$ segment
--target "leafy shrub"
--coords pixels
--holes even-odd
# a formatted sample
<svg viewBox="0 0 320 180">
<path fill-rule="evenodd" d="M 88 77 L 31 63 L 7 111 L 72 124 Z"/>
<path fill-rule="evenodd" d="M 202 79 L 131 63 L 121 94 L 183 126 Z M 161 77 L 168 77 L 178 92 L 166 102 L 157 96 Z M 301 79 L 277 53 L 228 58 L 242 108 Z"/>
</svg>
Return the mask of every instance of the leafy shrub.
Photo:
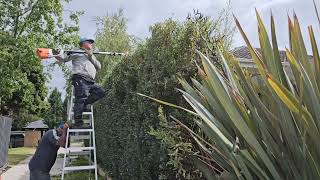
<svg viewBox="0 0 320 180">
<path fill-rule="evenodd" d="M 160 140 L 149 134 L 150 128 L 159 129 L 158 105 L 152 102 L 146 100 L 136 95 L 137 92 L 146 94 L 175 103 L 187 105 L 177 91 L 173 91 L 178 85 L 177 76 L 185 78 L 196 77 L 197 69 L 194 63 L 196 49 L 201 49 L 217 62 L 215 55 L 214 44 L 207 42 L 212 40 L 213 22 L 203 17 L 197 18 L 191 18 L 183 23 L 179 23 L 170 19 L 162 23 L 157 23 L 150 28 L 151 33 L 151 37 L 147 39 L 145 43 L 139 45 L 133 55 L 125 58 L 119 62 L 113 69 L 110 75 L 106 80 L 104 86 L 107 92 L 106 97 L 96 106 L 96 113 L 97 149 L 98 159 L 113 178 L 118 179 L 169 179 L 176 178 L 176 172 L 172 171 L 173 167 L 167 164 L 168 160 L 168 151 L 160 147 Z M 164 109 L 165 113 L 175 114 L 186 122 L 192 122 L 189 115 L 179 115 L 178 110 L 168 109 Z M 182 175 L 180 178 L 185 179 Z"/>
</svg>

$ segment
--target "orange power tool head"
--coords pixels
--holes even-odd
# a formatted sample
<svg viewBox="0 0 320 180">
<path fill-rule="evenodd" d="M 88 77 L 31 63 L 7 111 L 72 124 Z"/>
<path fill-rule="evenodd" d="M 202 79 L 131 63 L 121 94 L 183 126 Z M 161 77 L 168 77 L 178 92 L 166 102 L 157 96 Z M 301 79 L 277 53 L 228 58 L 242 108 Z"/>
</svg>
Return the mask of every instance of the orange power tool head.
<svg viewBox="0 0 320 180">
<path fill-rule="evenodd" d="M 53 56 L 52 51 L 52 49 L 46 48 L 37 48 L 36 53 L 39 58 L 43 60 L 46 59 L 51 58 Z"/>
</svg>

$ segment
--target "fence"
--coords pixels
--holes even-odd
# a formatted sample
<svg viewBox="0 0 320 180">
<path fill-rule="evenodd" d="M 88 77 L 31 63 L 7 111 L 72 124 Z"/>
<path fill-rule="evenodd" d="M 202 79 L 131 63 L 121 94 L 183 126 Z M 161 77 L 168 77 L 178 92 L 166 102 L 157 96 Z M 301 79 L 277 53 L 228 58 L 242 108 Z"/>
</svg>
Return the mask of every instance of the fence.
<svg viewBox="0 0 320 180">
<path fill-rule="evenodd" d="M 7 162 L 7 159 L 8 151 L 10 140 L 11 127 L 12 123 L 12 119 L 7 117 L 0 116 L 0 174 L 3 167 L 4 169 Z"/>
</svg>

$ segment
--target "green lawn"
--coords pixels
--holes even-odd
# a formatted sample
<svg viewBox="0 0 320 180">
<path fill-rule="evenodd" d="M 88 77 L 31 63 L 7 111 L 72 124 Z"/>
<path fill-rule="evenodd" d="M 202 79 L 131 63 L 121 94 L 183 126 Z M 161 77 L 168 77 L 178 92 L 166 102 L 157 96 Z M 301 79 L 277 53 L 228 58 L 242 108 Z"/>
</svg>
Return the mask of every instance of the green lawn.
<svg viewBox="0 0 320 180">
<path fill-rule="evenodd" d="M 95 179 L 94 174 L 94 172 L 93 169 L 91 173 L 88 172 L 90 171 L 82 172 L 84 171 L 80 172 L 74 172 L 65 174 L 65 178 L 63 179 L 68 180 L 87 180 L 91 179 L 91 180 Z M 52 180 L 59 180 L 62 178 L 59 176 L 54 176 L 56 177 L 51 177 Z M 104 178 L 100 176 L 98 178 L 99 180 L 103 180 Z"/>
<path fill-rule="evenodd" d="M 8 154 L 8 156 L 9 166 L 13 166 L 18 164 L 21 161 L 27 158 L 28 156 L 33 155 L 36 149 L 37 148 L 20 147 L 22 148 L 10 148 Z M 94 179 L 94 172 L 92 169 L 90 174 L 89 171 L 75 172 L 65 174 L 65 180 L 76 180 L 74 179 L 81 180 L 85 180 Z M 80 158 L 76 160 L 78 161 L 73 162 L 72 165 L 77 166 L 86 165 L 88 164 L 88 160 L 83 158 Z M 54 176 L 56 177 L 52 177 L 52 180 L 59 180 L 62 178 L 59 176 Z M 104 178 L 100 176 L 99 176 L 98 180 L 99 179 L 103 180 Z"/>
<path fill-rule="evenodd" d="M 65 174 L 65 180 L 87 180 L 91 179 L 91 180 L 95 179 L 94 170 L 91 170 L 90 174 L 88 169 L 87 171 L 73 172 Z M 73 166 L 81 166 L 88 165 L 88 160 L 84 158 L 78 158 L 78 159 L 70 164 Z M 50 178 L 53 180 L 60 180 L 61 178 L 61 176 L 55 176 Z M 98 176 L 98 179 L 103 180 L 104 178 L 100 176 Z"/>
<path fill-rule="evenodd" d="M 18 164 L 21 161 L 25 159 L 29 156 L 34 154 L 36 148 L 22 147 L 18 148 L 11 148 L 9 149 L 8 156 L 9 166 L 13 166 Z"/>
</svg>

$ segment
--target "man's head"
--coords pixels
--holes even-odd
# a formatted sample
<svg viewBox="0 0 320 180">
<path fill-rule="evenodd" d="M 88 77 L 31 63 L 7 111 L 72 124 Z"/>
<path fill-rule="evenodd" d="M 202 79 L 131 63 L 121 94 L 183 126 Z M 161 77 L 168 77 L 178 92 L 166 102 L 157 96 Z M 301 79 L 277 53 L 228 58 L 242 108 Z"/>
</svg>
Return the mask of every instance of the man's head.
<svg viewBox="0 0 320 180">
<path fill-rule="evenodd" d="M 58 126 L 57 131 L 58 136 L 61 136 L 63 132 L 64 124 L 65 123 L 62 123 Z"/>
<path fill-rule="evenodd" d="M 85 38 L 81 38 L 79 44 L 80 48 L 90 50 L 92 49 L 92 45 L 94 42 L 94 40 L 93 39 Z"/>
</svg>

